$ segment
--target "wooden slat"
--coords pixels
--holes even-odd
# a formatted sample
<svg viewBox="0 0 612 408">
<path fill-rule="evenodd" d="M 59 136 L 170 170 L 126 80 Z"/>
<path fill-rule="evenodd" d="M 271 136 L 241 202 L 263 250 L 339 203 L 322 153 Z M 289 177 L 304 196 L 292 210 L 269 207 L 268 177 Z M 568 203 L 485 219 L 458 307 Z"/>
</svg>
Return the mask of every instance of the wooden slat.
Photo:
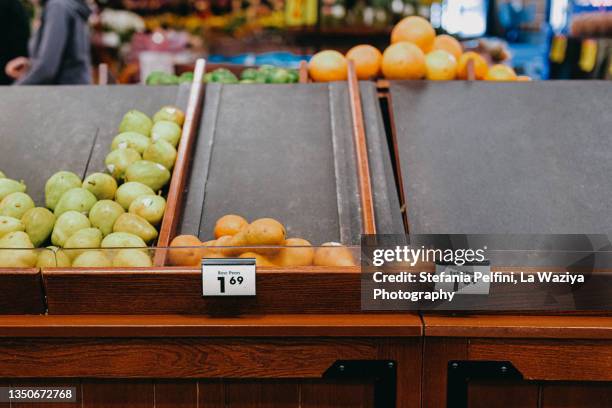
<svg viewBox="0 0 612 408">
<path fill-rule="evenodd" d="M 62 339 L 0 339 L 0 377 L 27 378 L 154 378 L 159 379 L 184 378 L 319 378 L 337 359 L 377 359 L 377 345 L 373 339 L 352 340 L 322 339 L 210 339 L 189 338 L 185 339 L 158 338 L 148 339 L 83 339 L 66 338 Z M 86 392 L 83 399 L 88 400 Z"/>
<path fill-rule="evenodd" d="M 196 63 L 194 74 L 194 80 L 191 87 L 188 105 L 180 143 L 177 152 L 177 156 L 168 193 L 166 209 L 159 233 L 158 243 L 158 247 L 168 247 L 175 233 L 179 218 L 179 211 L 181 210 L 184 190 L 188 175 L 191 157 L 191 152 L 197 135 L 203 102 L 203 95 L 205 87 L 203 80 L 206 64 L 205 60 L 199 59 Z M 159 266 L 164 265 L 166 252 L 162 251 L 156 254 L 155 265 Z"/>
<path fill-rule="evenodd" d="M 300 408 L 299 397 L 300 399 L 298 383 L 294 381 L 286 382 L 242 381 L 238 382 L 230 382 L 226 384 L 226 408 Z"/>
<path fill-rule="evenodd" d="M 501 408 L 539 408 L 539 385 L 532 383 L 509 383 L 486 381 L 481 382 L 470 382 L 468 388 L 468 408 L 488 408 L 492 407 Z"/>
<path fill-rule="evenodd" d="M 425 337 L 423 354 L 424 358 L 423 365 L 424 365 L 422 381 L 423 407 L 432 408 L 443 408 L 447 407 L 447 378 L 448 362 L 451 360 L 464 360 L 468 358 L 467 339 L 443 338 L 435 338 Z"/>
<path fill-rule="evenodd" d="M 506 340 L 479 339 L 469 341 L 469 359 L 474 360 L 490 360 L 509 361 L 529 380 L 566 381 L 612 381 L 612 345 L 609 341 L 559 340 Z"/>
<path fill-rule="evenodd" d="M 365 132 L 363 113 L 361 103 L 360 89 L 355 68 L 354 61 L 348 60 L 348 76 L 349 96 L 352 120 L 353 124 L 353 134 L 355 146 L 361 208 L 361 214 L 363 222 L 363 234 L 376 234 L 376 229 L 369 161 L 368 151 Z"/>
<path fill-rule="evenodd" d="M 49 314 L 205 314 L 226 315 L 278 313 L 282 314 L 327 313 L 361 313 L 360 272 L 358 267 L 332 271 L 328 268 L 307 267 L 283 270 L 262 267 L 257 274 L 257 296 L 245 298 L 203 298 L 201 292 L 201 272 L 195 269 L 167 267 L 144 270 L 69 270 L 51 269 L 43 271 Z"/>
<path fill-rule="evenodd" d="M 225 408 L 225 384 L 220 380 L 198 381 L 198 408 Z"/>
<path fill-rule="evenodd" d="M 152 381 L 97 381 L 87 380 L 82 382 L 83 394 L 82 408 L 106 408 L 110 407 L 123 408 L 153 408 L 155 405 L 155 400 L 154 385 Z"/>
<path fill-rule="evenodd" d="M 188 380 L 184 381 L 178 380 L 170 380 L 166 381 L 160 380 L 155 382 L 154 386 L 155 396 L 155 408 L 194 408 L 198 406 L 198 383 L 194 380 Z"/>
<path fill-rule="evenodd" d="M 425 336 L 463 337 L 508 338 L 546 338 L 589 339 L 612 339 L 612 317 L 582 316 L 531 316 L 479 315 L 450 317 L 446 316 L 426 315 L 424 319 Z"/>
<path fill-rule="evenodd" d="M 44 314 L 45 308 L 41 272 L 37 269 L 26 269 L 12 270 L 0 269 L 0 314 Z"/>
<path fill-rule="evenodd" d="M 219 317 L 172 315 L 75 315 L 53 316 L 0 316 L 0 337 L 24 337 L 28 338 L 37 337 L 84 337 L 107 338 L 130 337 L 144 338 L 153 337 L 296 337 L 419 337 L 421 333 L 420 318 L 416 315 L 405 314 L 337 315 L 303 315 L 273 315 L 232 317 Z"/>
<path fill-rule="evenodd" d="M 300 62 L 299 69 L 299 83 L 307 83 L 309 82 L 308 63 L 304 60 Z"/>
<path fill-rule="evenodd" d="M 301 384 L 301 395 L 300 408 L 369 408 L 373 406 L 374 398 L 374 387 L 372 383 L 333 382 L 335 383 L 314 382 Z"/>
<path fill-rule="evenodd" d="M 612 405 L 612 383 L 588 383 L 578 384 L 556 383 L 546 383 L 542 385 L 541 408 L 582 408 L 587 407 L 591 408 L 608 407 Z"/>
<path fill-rule="evenodd" d="M 397 382 L 396 386 L 397 392 L 396 408 L 408 408 L 418 406 L 421 401 L 421 390 L 423 367 L 423 338 L 407 339 L 390 338 L 387 342 L 382 343 L 379 349 L 379 359 L 392 360 L 396 362 L 397 366 Z"/>
</svg>

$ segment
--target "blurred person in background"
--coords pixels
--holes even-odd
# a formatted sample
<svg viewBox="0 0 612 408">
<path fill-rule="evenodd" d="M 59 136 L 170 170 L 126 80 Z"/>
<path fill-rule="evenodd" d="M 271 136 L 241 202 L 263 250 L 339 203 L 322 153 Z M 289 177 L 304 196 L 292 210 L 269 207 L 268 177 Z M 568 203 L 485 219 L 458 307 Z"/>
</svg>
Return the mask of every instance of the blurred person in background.
<svg viewBox="0 0 612 408">
<path fill-rule="evenodd" d="M 10 60 L 20 57 L 27 57 L 28 53 L 27 45 L 30 33 L 30 23 L 27 13 L 20 0 L 0 0 L 0 85 L 8 85 L 12 83 L 14 79 L 5 73 L 4 68 Z"/>
<path fill-rule="evenodd" d="M 16 84 L 26 85 L 63 84 L 91 84 L 91 54 L 88 21 L 91 11 L 85 0 L 39 0 L 43 9 L 40 27 L 30 42 L 30 58 L 20 57 L 11 60 L 5 67 L 6 74 L 16 80 Z"/>
</svg>

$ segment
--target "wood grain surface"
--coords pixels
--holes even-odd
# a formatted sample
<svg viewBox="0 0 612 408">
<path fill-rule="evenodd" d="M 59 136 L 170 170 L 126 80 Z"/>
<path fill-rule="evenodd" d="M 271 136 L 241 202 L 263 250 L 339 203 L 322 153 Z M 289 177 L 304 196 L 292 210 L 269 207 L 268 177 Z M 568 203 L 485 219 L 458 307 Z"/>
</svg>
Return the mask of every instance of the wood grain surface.
<svg viewBox="0 0 612 408">
<path fill-rule="evenodd" d="M 423 407 L 434 408 L 443 408 L 447 407 L 447 378 L 448 362 L 451 360 L 466 360 L 468 357 L 468 343 L 466 339 L 458 338 L 446 338 L 424 337 L 423 358 L 422 395 Z"/>
<path fill-rule="evenodd" d="M 492 407 L 505 408 L 539 408 L 539 384 L 522 382 L 516 383 L 507 383 L 491 381 L 480 381 L 476 382 L 471 382 L 468 387 L 468 408 L 488 408 Z"/>
<path fill-rule="evenodd" d="M 248 315 L 234 318 L 178 315 L 83 315 L 37 316 L 0 316 L 0 337 L 16 338 L 53 337 L 105 338 L 198 337 L 397 337 L 420 337 L 422 333 L 420 318 L 416 315 L 407 314 L 333 315 L 320 315 L 303 314 L 299 315 Z M 417 355 L 419 350 L 413 350 Z"/>
<path fill-rule="evenodd" d="M 45 304 L 43 291 L 42 276 L 39 270 L 35 269 L 26 269 L 14 270 L 0 269 L 0 314 L 40 314 L 45 312 Z"/>
<path fill-rule="evenodd" d="M 612 406 L 612 383 L 546 383 L 542 385 L 541 398 L 543 408 L 606 408 Z"/>
</svg>

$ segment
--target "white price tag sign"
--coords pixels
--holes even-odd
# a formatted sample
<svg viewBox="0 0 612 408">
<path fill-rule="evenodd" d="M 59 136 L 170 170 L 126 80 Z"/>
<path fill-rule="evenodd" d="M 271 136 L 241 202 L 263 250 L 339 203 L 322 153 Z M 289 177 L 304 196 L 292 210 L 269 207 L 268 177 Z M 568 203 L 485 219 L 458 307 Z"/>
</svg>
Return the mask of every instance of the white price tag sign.
<svg viewBox="0 0 612 408">
<path fill-rule="evenodd" d="M 221 259 L 202 259 L 202 278 L 203 296 L 256 296 L 256 263 L 255 259 L 245 258 L 225 258 Z"/>
</svg>

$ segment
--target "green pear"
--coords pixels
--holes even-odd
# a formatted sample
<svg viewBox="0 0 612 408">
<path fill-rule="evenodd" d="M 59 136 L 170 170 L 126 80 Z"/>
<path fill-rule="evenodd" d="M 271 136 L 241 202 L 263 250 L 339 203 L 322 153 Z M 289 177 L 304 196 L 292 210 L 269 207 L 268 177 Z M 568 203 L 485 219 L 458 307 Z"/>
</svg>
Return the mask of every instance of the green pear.
<svg viewBox="0 0 612 408">
<path fill-rule="evenodd" d="M 142 195 L 133 200 L 129 208 L 129 212 L 141 217 L 153 225 L 157 225 L 162 221 L 165 211 L 166 205 L 166 201 L 163 197 L 156 195 Z"/>
<path fill-rule="evenodd" d="M 7 234 L 0 238 L 0 268 L 32 268 L 36 265 L 38 257 L 33 245 L 26 233 L 22 231 L 16 231 Z"/>
<path fill-rule="evenodd" d="M 11 232 L 21 231 L 25 231 L 25 227 L 22 221 L 18 219 L 11 217 L 4 216 L 0 216 L 0 238 L 7 234 Z"/>
<path fill-rule="evenodd" d="M 96 228 L 85 228 L 76 232 L 65 241 L 64 249 L 69 258 L 74 259 L 80 255 L 83 251 L 78 249 L 92 249 L 99 248 L 103 237 L 101 232 Z"/>
<path fill-rule="evenodd" d="M 111 145 L 111 150 L 114 150 L 130 148 L 136 150 L 140 154 L 142 154 L 150 144 L 151 140 L 146 136 L 139 133 L 133 132 L 124 132 L 126 133 L 121 133 L 114 138 Z"/>
<path fill-rule="evenodd" d="M 35 247 L 41 246 L 50 236 L 54 228 L 56 217 L 51 211 L 46 208 L 41 207 L 37 207 L 29 210 L 24 214 L 21 220 L 25 227 L 25 231 L 29 236 Z"/>
<path fill-rule="evenodd" d="M 85 188 L 73 188 L 64 193 L 57 205 L 54 212 L 57 217 L 65 212 L 73 210 L 88 215 L 89 211 L 97 201 L 95 195 Z"/>
<path fill-rule="evenodd" d="M 72 263 L 72 267 L 77 268 L 105 268 L 112 267 L 112 263 L 104 251 L 96 250 L 92 251 L 86 251 L 80 254 Z"/>
<path fill-rule="evenodd" d="M 82 182 L 79 176 L 71 172 L 65 171 L 61 171 L 56 173 L 47 180 L 45 187 L 45 203 L 46 207 L 53 211 L 54 210 L 62 195 L 69 190 L 73 188 L 81 187 Z"/>
<path fill-rule="evenodd" d="M 25 193 L 20 192 L 16 192 L 8 195 L 0 202 L 0 215 L 5 216 L 21 219 L 26 212 L 31 209 L 35 207 L 34 201 L 32 200 L 30 196 Z"/>
<path fill-rule="evenodd" d="M 129 166 L 126 172 L 126 181 L 139 182 L 148 186 L 154 191 L 157 191 L 163 188 L 168 182 L 171 176 L 169 170 L 162 165 L 158 163 L 142 160 Z"/>
<path fill-rule="evenodd" d="M 151 162 L 158 163 L 162 165 L 169 170 L 171 170 L 175 163 L 177 156 L 177 151 L 171 144 L 164 140 L 160 139 L 149 146 L 145 151 L 143 155 L 143 159 Z"/>
<path fill-rule="evenodd" d="M 20 192 L 25 193 L 26 191 L 26 186 L 23 182 L 19 182 L 11 179 L 5 178 L 0 178 L 0 202 L 8 195 L 16 192 Z"/>
<path fill-rule="evenodd" d="M 71 266 L 71 262 L 70 258 L 66 255 L 65 251 L 61 250 L 57 247 L 53 246 L 49 246 L 44 250 L 39 252 L 38 259 L 36 266 L 38 268 L 66 268 Z"/>
<path fill-rule="evenodd" d="M 127 131 L 137 132 L 149 137 L 153 124 L 152 120 L 145 114 L 137 110 L 131 110 L 125 114 L 119 126 L 119 132 L 129 132 Z"/>
<path fill-rule="evenodd" d="M 157 230 L 143 218 L 131 213 L 124 213 L 116 221 L 113 227 L 113 232 L 126 232 L 140 237 L 146 242 L 150 242 L 157 238 L 158 234 Z"/>
<path fill-rule="evenodd" d="M 185 115 L 182 110 L 174 106 L 166 105 L 161 108 L 153 117 L 153 122 L 166 121 L 173 122 L 182 127 L 185 119 Z"/>
<path fill-rule="evenodd" d="M 55 246 L 62 247 L 68 239 L 68 238 L 81 229 L 90 228 L 91 224 L 88 218 L 80 212 L 74 211 L 67 211 L 57 218 L 51 237 L 52 244 Z"/>
<path fill-rule="evenodd" d="M 103 173 L 93 173 L 86 178 L 83 183 L 83 188 L 87 189 L 95 196 L 97 200 L 111 200 L 114 198 L 117 188 L 117 183 L 115 179 L 111 176 L 107 174 Z"/>
<path fill-rule="evenodd" d="M 116 201 L 127 211 L 134 200 L 138 197 L 144 195 L 155 195 L 155 192 L 149 187 L 139 182 L 127 182 L 119 187 L 116 193 Z"/>
<path fill-rule="evenodd" d="M 127 249 L 118 250 L 113 259 L 113 267 L 123 267 L 127 268 L 138 267 L 152 267 L 152 261 L 149 255 L 145 253 L 141 250 Z"/>
<path fill-rule="evenodd" d="M 104 248 L 146 248 L 146 243 L 140 237 L 133 234 L 128 233 L 124 232 L 113 232 L 107 236 L 102 240 L 101 247 Z"/>
<path fill-rule="evenodd" d="M 97 202 L 91 209 L 89 215 L 89 219 L 92 225 L 100 230 L 104 236 L 105 236 L 111 233 L 114 225 L 117 218 L 125 212 L 122 206 L 117 202 L 109 200 L 103 200 Z"/>
<path fill-rule="evenodd" d="M 172 146 L 176 148 L 181 137 L 181 127 L 175 123 L 170 121 L 162 120 L 155 123 L 151 131 L 151 141 L 155 142 L 159 140 L 165 140 L 171 144 Z"/>
<path fill-rule="evenodd" d="M 0 171 L 0 179 L 2 179 L 6 178 L 6 176 L 4 172 Z"/>
<path fill-rule="evenodd" d="M 119 149 L 111 151 L 105 158 L 105 165 L 114 178 L 119 180 L 125 178 L 125 172 L 132 163 L 142 160 L 140 153 L 133 149 L 129 148 Z"/>
</svg>

